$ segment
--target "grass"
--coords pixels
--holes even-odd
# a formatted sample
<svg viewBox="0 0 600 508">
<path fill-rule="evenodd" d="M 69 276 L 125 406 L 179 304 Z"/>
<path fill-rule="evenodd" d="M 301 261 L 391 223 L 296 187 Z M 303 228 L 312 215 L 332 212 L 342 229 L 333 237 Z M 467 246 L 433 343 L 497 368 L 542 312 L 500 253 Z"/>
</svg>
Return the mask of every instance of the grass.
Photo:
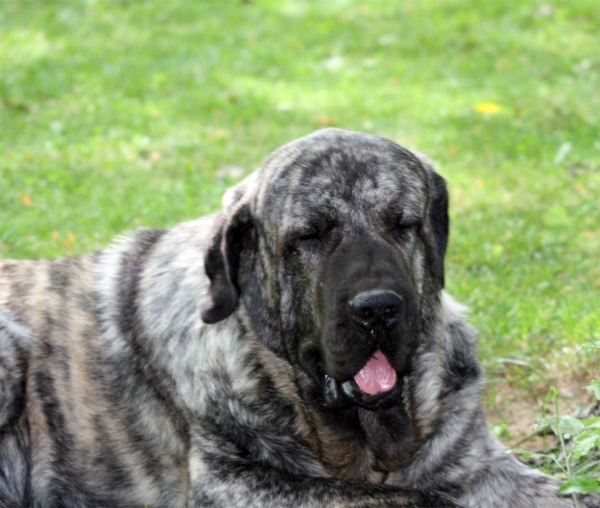
<svg viewBox="0 0 600 508">
<path fill-rule="evenodd" d="M 258 165 L 274 147 L 328 124 L 381 134 L 429 154 L 449 181 L 452 198 L 452 235 L 447 261 L 448 290 L 472 308 L 472 321 L 481 330 L 480 355 L 492 375 L 511 376 L 525 390 L 533 371 L 550 376 L 556 368 L 571 369 L 575 344 L 600 338 L 600 219 L 597 200 L 600 193 L 600 60 L 598 56 L 600 4 L 592 0 L 515 1 L 509 0 L 304 1 L 261 0 L 208 2 L 5 0 L 1 6 L 0 69 L 1 128 L 0 155 L 0 256 L 26 258 L 63 256 L 104 247 L 116 233 L 140 226 L 167 226 L 216 210 L 225 187 Z M 518 369 L 496 362 L 499 357 L 526 362 L 534 369 Z M 577 368 L 595 370 L 591 362 Z"/>
</svg>

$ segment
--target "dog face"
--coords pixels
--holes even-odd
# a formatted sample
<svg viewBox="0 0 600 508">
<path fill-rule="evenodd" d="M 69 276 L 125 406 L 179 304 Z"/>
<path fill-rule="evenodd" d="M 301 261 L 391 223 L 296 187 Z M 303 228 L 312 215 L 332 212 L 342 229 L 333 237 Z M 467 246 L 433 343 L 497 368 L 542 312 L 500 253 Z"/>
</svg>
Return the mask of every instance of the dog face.
<svg viewBox="0 0 600 508">
<path fill-rule="evenodd" d="M 328 128 L 278 149 L 233 195 L 206 258 L 206 270 L 211 282 L 210 294 L 203 308 L 203 319 L 210 324 L 226 317 L 237 307 L 240 296 L 259 335 L 314 381 L 327 407 L 342 407 L 354 404 L 369 408 L 389 407 L 397 404 L 402 393 L 404 377 L 410 374 L 412 361 L 423 332 L 425 308 L 431 304 L 443 286 L 443 260 L 448 234 L 447 197 L 444 181 L 416 156 L 385 138 Z"/>
</svg>

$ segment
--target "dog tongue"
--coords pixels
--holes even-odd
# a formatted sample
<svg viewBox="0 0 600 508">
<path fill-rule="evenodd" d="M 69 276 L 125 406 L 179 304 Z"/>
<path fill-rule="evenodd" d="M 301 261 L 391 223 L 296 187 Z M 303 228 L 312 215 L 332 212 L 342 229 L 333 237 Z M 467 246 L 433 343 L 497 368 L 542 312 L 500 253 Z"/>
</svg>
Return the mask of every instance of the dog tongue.
<svg viewBox="0 0 600 508">
<path fill-rule="evenodd" d="M 395 371 L 382 351 L 377 350 L 372 357 L 366 364 L 354 377 L 355 380 L 360 389 L 367 394 L 372 395 L 378 393 L 390 391 L 396 385 L 397 376 Z"/>
</svg>

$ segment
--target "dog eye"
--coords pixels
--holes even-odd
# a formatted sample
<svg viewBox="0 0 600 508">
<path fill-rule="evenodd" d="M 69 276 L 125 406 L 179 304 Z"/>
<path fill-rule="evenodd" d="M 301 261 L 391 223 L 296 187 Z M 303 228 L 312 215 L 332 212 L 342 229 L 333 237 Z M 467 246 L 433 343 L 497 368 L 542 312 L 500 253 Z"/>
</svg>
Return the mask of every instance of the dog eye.
<svg viewBox="0 0 600 508">
<path fill-rule="evenodd" d="M 300 249 L 304 250 L 317 249 L 321 244 L 321 239 L 320 235 L 318 231 L 313 231 L 305 233 L 292 236 L 294 237 L 288 242 L 288 247 L 292 250 Z"/>
<path fill-rule="evenodd" d="M 394 226 L 393 230 L 395 237 L 399 240 L 403 241 L 408 239 L 421 228 L 421 223 L 417 221 L 412 221 L 408 222 L 404 221 L 397 221 Z"/>
<path fill-rule="evenodd" d="M 305 248 L 313 248 L 317 247 L 321 244 L 321 240 L 320 236 L 318 232 L 314 232 L 297 237 L 295 241 L 296 245 Z"/>
</svg>

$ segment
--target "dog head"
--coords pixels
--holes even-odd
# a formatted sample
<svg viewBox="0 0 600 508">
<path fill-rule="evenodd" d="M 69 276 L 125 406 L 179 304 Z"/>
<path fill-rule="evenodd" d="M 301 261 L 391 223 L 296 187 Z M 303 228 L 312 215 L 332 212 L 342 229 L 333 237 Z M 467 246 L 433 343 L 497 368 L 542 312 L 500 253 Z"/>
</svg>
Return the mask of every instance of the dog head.
<svg viewBox="0 0 600 508">
<path fill-rule="evenodd" d="M 445 182 L 424 159 L 383 137 L 328 128 L 283 146 L 270 155 L 259 169 L 225 196 L 222 217 L 204 261 L 211 288 L 202 308 L 202 319 L 209 324 L 227 318 L 239 305 L 247 310 L 251 324 L 265 343 L 311 379 L 325 406 L 334 408 L 358 405 L 371 409 L 397 406 L 402 393 L 404 377 L 410 374 L 414 355 L 444 284 L 444 257 L 448 236 L 448 199 Z"/>
</svg>

